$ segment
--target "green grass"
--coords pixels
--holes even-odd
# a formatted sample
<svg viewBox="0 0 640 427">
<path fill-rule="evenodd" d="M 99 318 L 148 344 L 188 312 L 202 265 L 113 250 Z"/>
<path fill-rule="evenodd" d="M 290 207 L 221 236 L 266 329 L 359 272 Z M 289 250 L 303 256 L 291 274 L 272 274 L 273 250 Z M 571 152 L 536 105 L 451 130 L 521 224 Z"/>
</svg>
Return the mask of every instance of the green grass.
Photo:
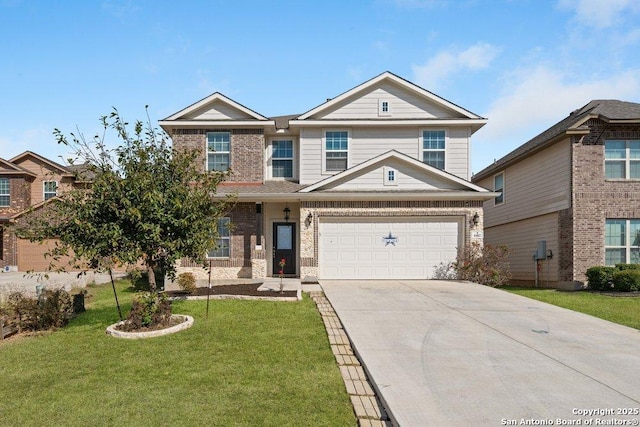
<svg viewBox="0 0 640 427">
<path fill-rule="evenodd" d="M 640 297 L 617 297 L 595 292 L 581 291 L 569 292 L 550 289 L 526 288 L 507 286 L 501 288 L 501 289 L 530 298 L 598 317 L 606 320 L 637 329 L 640 329 Z"/>
<path fill-rule="evenodd" d="M 312 301 L 307 298 L 297 303 L 254 301 L 211 300 L 209 318 L 205 319 L 206 301 L 182 301 L 174 303 L 173 313 L 194 315 L 195 321 L 193 328 L 172 335 L 144 340 L 123 340 L 107 336 L 104 328 L 118 320 L 110 285 L 90 288 L 87 312 L 77 317 L 64 329 L 35 336 L 11 338 L 0 343 L 0 426 L 50 425 L 186 425 L 190 426 L 291 425 L 355 425 L 356 421 L 320 317 Z M 119 295 L 125 314 L 130 306 L 132 293 L 126 290 L 129 282 L 119 282 Z"/>
</svg>

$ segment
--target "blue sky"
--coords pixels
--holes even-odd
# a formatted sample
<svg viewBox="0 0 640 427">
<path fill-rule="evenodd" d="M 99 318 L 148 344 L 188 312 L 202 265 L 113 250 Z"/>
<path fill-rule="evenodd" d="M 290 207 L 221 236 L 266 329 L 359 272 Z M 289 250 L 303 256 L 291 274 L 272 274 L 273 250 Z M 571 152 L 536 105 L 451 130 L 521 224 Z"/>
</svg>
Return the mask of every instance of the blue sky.
<svg viewBox="0 0 640 427">
<path fill-rule="evenodd" d="M 266 116 L 302 113 L 384 71 L 390 71 L 490 120 L 472 139 L 472 169 L 475 173 L 593 99 L 618 99 L 640 103 L 640 3 L 636 0 L 427 0 L 220 1 L 114 0 L 94 1 L 0 0 L 0 157 L 8 159 L 28 149 L 58 161 L 68 154 L 53 139 L 52 130 L 58 128 L 67 134 L 78 129 L 89 138 L 100 131 L 99 117 L 117 107 L 127 120 L 144 119 L 146 104 L 155 122 L 216 91 Z"/>
</svg>

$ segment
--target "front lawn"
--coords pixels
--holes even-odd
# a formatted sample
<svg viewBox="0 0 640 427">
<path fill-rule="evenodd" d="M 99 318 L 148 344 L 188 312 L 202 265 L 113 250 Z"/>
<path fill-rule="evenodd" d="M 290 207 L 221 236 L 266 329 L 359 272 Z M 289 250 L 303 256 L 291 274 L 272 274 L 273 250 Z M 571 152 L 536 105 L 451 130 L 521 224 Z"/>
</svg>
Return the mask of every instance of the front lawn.
<svg viewBox="0 0 640 427">
<path fill-rule="evenodd" d="M 551 289 L 529 288 L 525 288 L 509 286 L 505 286 L 500 288 L 513 293 L 576 311 L 584 313 L 633 328 L 640 329 L 640 297 L 624 296 L 613 296 L 610 294 L 585 291 L 577 291 L 573 292 L 561 291 Z"/>
<path fill-rule="evenodd" d="M 205 317 L 206 301 L 179 301 L 174 303 L 173 313 L 194 315 L 194 327 L 176 334 L 145 340 L 123 340 L 107 336 L 104 328 L 118 320 L 110 285 L 89 288 L 88 310 L 63 329 L 34 336 L 13 338 L 0 342 L 0 425 L 190 425 L 342 425 L 356 425 L 352 407 L 330 348 L 320 316 L 311 300 L 307 298 L 298 303 L 254 301 L 211 300 L 208 321 Z M 125 280 L 117 284 L 123 311 L 128 312 L 132 295 Z"/>
</svg>

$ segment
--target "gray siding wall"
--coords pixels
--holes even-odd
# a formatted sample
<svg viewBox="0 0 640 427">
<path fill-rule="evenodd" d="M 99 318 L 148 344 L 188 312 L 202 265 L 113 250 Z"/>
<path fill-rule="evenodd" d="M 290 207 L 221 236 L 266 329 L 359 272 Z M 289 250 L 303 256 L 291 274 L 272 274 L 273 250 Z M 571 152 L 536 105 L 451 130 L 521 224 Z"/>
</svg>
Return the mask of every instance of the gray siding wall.
<svg viewBox="0 0 640 427">
<path fill-rule="evenodd" d="M 568 138 L 547 148 L 504 170 L 505 203 L 496 207 L 493 199 L 484 203 L 485 227 L 489 228 L 501 224 L 517 221 L 566 209 L 571 206 L 571 146 Z M 494 189 L 493 175 L 478 183 L 482 187 Z"/>
<path fill-rule="evenodd" d="M 485 228 L 484 243 L 493 245 L 506 244 L 510 251 L 509 259 L 513 280 L 530 284 L 534 282 L 536 265 L 533 258 L 533 253 L 537 247 L 537 241 L 546 240 L 547 249 L 552 251 L 554 257 L 549 260 L 542 261 L 540 275 L 541 285 L 545 285 L 549 280 L 555 286 L 557 279 L 559 253 L 558 236 L 558 213 L 552 213 L 533 218 Z"/>
<path fill-rule="evenodd" d="M 444 108 L 412 93 L 407 92 L 406 89 L 401 88 L 392 84 L 384 84 L 365 94 L 359 94 L 360 98 L 347 100 L 345 104 L 322 116 L 315 118 L 332 119 L 348 119 L 379 118 L 378 108 L 380 99 L 389 102 L 390 112 L 387 118 L 447 118 L 460 117 L 459 113 Z"/>
<path fill-rule="evenodd" d="M 375 126 L 377 127 L 350 127 L 302 128 L 300 132 L 300 184 L 311 184 L 331 176 L 331 174 L 322 174 L 322 151 L 323 135 L 325 130 L 346 130 L 350 131 L 349 162 L 350 168 L 393 149 L 418 159 L 422 159 L 421 133 L 422 127 L 389 128 Z M 433 129 L 445 129 L 447 137 L 447 143 L 445 159 L 445 170 L 464 179 L 469 179 L 469 155 L 470 131 L 469 127 L 453 128 L 434 127 Z"/>
</svg>

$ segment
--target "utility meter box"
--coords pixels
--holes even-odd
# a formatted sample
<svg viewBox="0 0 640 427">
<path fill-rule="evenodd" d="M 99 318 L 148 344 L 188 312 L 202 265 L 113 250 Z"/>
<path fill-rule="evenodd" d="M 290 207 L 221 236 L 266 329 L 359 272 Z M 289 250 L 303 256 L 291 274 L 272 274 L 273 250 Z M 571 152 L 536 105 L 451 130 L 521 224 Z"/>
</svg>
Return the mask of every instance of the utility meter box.
<svg viewBox="0 0 640 427">
<path fill-rule="evenodd" d="M 538 241 L 536 250 L 535 255 L 534 254 L 536 260 L 543 260 L 547 258 L 547 256 L 546 241 L 542 240 L 544 241 Z"/>
</svg>

